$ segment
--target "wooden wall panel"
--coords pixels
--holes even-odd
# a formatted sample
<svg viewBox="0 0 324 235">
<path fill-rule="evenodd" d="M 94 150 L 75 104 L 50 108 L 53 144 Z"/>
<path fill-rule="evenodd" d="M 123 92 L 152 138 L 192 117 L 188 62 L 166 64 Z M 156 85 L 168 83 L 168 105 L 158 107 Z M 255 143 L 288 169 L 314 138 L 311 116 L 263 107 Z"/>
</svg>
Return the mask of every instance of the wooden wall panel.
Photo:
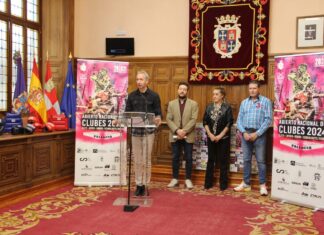
<svg viewBox="0 0 324 235">
<path fill-rule="evenodd" d="M 165 110 L 165 107 L 170 100 L 174 99 L 177 95 L 177 86 L 180 81 L 188 81 L 188 68 L 187 57 L 148 57 L 144 58 L 128 57 L 116 57 L 112 59 L 110 57 L 109 60 L 126 61 L 130 62 L 129 83 L 129 87 L 128 92 L 133 91 L 136 87 L 135 79 L 136 73 L 139 69 L 143 69 L 147 71 L 151 78 L 149 86 L 159 93 L 161 100 L 162 109 Z M 197 101 L 199 105 L 199 121 L 201 121 L 207 104 L 212 101 L 212 91 L 217 85 L 190 85 L 189 97 Z M 240 104 L 242 100 L 248 97 L 248 85 L 224 85 L 227 95 L 226 99 L 232 105 L 234 116 L 236 118 L 238 114 Z M 272 56 L 269 60 L 269 71 L 267 84 L 261 86 L 261 93 L 273 100 L 274 98 L 274 93 L 273 89 L 274 85 L 274 60 Z"/>
<path fill-rule="evenodd" d="M 177 81 L 172 80 L 170 83 L 171 83 L 170 86 L 170 93 L 168 102 L 176 98 L 177 96 L 177 94 L 179 82 Z"/>
<path fill-rule="evenodd" d="M 163 119 L 165 120 L 166 115 L 167 111 L 167 108 L 169 100 L 168 97 L 170 97 L 170 84 L 165 82 L 161 82 L 159 83 L 153 87 L 154 91 L 158 93 L 160 95 L 161 103 L 161 107 Z"/>
<path fill-rule="evenodd" d="M 172 81 L 182 81 L 185 79 L 183 78 L 188 78 L 188 71 L 187 67 L 188 67 L 187 63 L 184 62 L 180 63 L 176 62 L 171 64 L 172 74 L 172 78 L 171 76 Z"/>
<path fill-rule="evenodd" d="M 53 144 L 49 142 L 44 142 L 46 143 L 38 143 L 34 145 L 33 150 L 33 160 L 32 158 L 33 164 L 33 176 L 35 177 L 39 177 L 45 175 L 49 175 L 53 171 L 53 154 L 52 150 L 53 148 Z"/>
<path fill-rule="evenodd" d="M 9 134 L 5 134 L 0 137 L 0 195 L 6 193 L 14 191 L 48 181 L 57 178 L 68 175 L 72 175 L 74 170 L 74 148 L 75 138 L 74 131 L 67 131 L 65 132 L 39 133 L 31 135 L 21 135 L 13 136 Z"/>
<path fill-rule="evenodd" d="M 273 57 L 271 57 L 268 61 L 268 68 L 269 72 L 268 75 L 269 79 L 268 80 L 268 84 L 265 86 L 263 86 L 263 90 L 262 90 L 268 98 L 270 98 L 273 102 L 275 99 L 274 92 L 275 82 L 274 82 L 275 62 Z"/>
<path fill-rule="evenodd" d="M 136 66 L 132 64 L 130 64 L 129 67 L 129 74 L 128 89 L 129 92 L 133 91 L 136 87 L 136 83 L 135 79 L 136 75 Z"/>
<path fill-rule="evenodd" d="M 154 67 L 154 74 L 153 72 L 154 83 L 165 82 L 169 82 L 170 80 L 170 75 L 172 71 L 171 70 L 171 64 L 155 64 Z"/>
<path fill-rule="evenodd" d="M 206 86 L 191 86 L 190 89 L 189 93 L 189 97 L 197 102 L 198 102 L 199 108 L 199 113 L 197 122 L 202 122 L 203 116 L 207 102 L 207 96 L 209 100 L 210 94 L 209 97 L 206 91 Z"/>
<path fill-rule="evenodd" d="M 133 78 L 132 78 L 135 82 L 137 71 L 141 70 L 145 70 L 148 74 L 149 75 L 151 84 L 152 84 L 154 78 L 153 74 L 153 70 L 154 68 L 153 64 L 141 63 L 136 63 L 134 67 L 135 67 L 135 73 Z"/>
<path fill-rule="evenodd" d="M 61 152 L 54 157 L 56 157 L 55 162 L 57 162 L 57 170 L 56 168 L 57 175 L 68 175 L 73 173 L 74 172 L 75 150 L 75 139 L 73 138 L 65 138 L 58 142 L 57 145 L 57 150 Z"/>
<path fill-rule="evenodd" d="M 57 96 L 60 102 L 62 96 L 65 78 L 67 70 L 68 58 L 70 52 L 73 54 L 74 26 L 74 0 L 56 0 L 54 1 L 43 1 L 42 4 L 42 59 L 42 79 L 44 83 L 46 69 L 47 51 L 52 71 L 53 80 L 57 90 Z"/>
<path fill-rule="evenodd" d="M 163 125 L 160 129 L 156 137 L 158 144 L 158 151 L 155 151 L 153 157 L 153 164 L 161 164 L 170 165 L 172 158 L 172 152 L 171 145 L 169 142 L 169 130 L 167 126 L 165 125 Z"/>
<path fill-rule="evenodd" d="M 152 78 L 152 83 L 151 88 L 160 95 L 161 103 L 162 115 L 164 119 L 165 119 L 170 95 L 170 90 L 171 82 L 170 84 L 171 70 L 171 65 L 168 63 L 158 63 L 154 65 L 154 72 Z"/>
<path fill-rule="evenodd" d="M 22 182 L 25 176 L 25 171 L 23 167 L 24 163 L 24 158 L 23 147 L 21 146 L 9 146 L 11 147 L 1 148 L 0 151 L 0 179 L 1 185 L 3 185 L 15 183 Z"/>
</svg>

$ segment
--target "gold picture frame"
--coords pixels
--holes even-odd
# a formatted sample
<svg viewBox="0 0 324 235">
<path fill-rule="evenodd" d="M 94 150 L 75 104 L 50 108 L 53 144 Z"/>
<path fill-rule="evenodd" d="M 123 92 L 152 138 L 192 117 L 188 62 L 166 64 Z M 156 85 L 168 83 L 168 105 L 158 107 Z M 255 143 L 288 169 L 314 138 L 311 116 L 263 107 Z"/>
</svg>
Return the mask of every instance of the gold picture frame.
<svg viewBox="0 0 324 235">
<path fill-rule="evenodd" d="M 296 48 L 315 48 L 324 47 L 324 15 L 317 15 L 313 16 L 309 16 L 297 17 L 296 30 Z"/>
</svg>

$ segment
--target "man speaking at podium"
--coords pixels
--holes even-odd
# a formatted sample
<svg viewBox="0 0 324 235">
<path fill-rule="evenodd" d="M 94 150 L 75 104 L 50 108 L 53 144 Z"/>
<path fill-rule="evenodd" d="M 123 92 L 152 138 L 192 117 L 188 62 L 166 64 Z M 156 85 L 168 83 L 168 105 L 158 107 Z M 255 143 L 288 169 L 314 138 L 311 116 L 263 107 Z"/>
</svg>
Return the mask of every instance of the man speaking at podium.
<svg viewBox="0 0 324 235">
<path fill-rule="evenodd" d="M 143 196 L 148 195 L 148 189 L 144 187 L 149 184 L 151 176 L 151 154 L 154 142 L 154 135 L 155 128 L 136 128 L 136 127 L 132 129 L 132 141 L 134 161 L 135 173 L 136 190 L 134 194 L 136 196 Z M 161 124 L 161 119 L 162 115 L 161 111 L 160 98 L 158 94 L 148 88 L 149 76 L 146 71 L 142 70 L 138 70 L 136 77 L 136 81 L 137 89 L 129 94 L 126 105 L 125 112 L 134 112 L 155 113 L 155 123 L 157 127 Z"/>
</svg>

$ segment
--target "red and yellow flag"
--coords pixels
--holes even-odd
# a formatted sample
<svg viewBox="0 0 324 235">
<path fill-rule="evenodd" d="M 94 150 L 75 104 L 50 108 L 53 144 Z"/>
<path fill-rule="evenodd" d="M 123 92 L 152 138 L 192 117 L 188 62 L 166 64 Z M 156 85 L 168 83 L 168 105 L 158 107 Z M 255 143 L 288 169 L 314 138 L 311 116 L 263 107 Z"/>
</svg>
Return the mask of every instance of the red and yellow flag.
<svg viewBox="0 0 324 235">
<path fill-rule="evenodd" d="M 33 66 L 31 80 L 28 97 L 28 101 L 30 113 L 31 116 L 34 116 L 38 118 L 40 123 L 45 123 L 47 122 L 47 118 L 46 107 L 44 98 L 42 88 L 39 77 L 39 73 L 37 64 L 35 59 L 34 57 Z"/>
<path fill-rule="evenodd" d="M 44 89 L 44 94 L 45 102 L 47 110 L 47 116 L 49 120 L 51 116 L 60 114 L 61 113 L 60 109 L 60 105 L 57 98 L 55 85 L 53 81 L 51 69 L 50 64 L 48 59 L 46 65 L 46 73 Z"/>
</svg>

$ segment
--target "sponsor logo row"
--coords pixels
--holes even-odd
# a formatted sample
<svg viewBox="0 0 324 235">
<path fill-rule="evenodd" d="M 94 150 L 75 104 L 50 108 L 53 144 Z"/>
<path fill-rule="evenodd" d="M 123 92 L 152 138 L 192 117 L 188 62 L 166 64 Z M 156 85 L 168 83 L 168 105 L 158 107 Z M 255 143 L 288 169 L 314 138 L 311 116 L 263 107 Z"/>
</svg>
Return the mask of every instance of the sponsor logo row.
<svg viewBox="0 0 324 235">
<path fill-rule="evenodd" d="M 279 169 L 279 168 L 274 171 L 278 174 L 285 175 L 289 175 L 289 174 L 288 170 L 284 169 Z M 321 181 L 322 175 L 320 173 L 316 172 L 313 175 L 313 180 L 316 181 Z M 302 175 L 302 171 L 299 170 L 297 173 L 298 177 L 300 178 Z"/>
<path fill-rule="evenodd" d="M 291 166 L 308 167 L 323 171 L 324 171 L 324 165 L 322 164 L 306 163 L 304 163 L 292 160 L 291 161 L 283 159 L 275 158 L 274 159 L 274 164 L 280 165 L 281 164 L 289 165 Z"/>
<path fill-rule="evenodd" d="M 96 149 L 98 148 L 92 149 L 82 148 L 78 147 L 76 150 L 77 153 L 82 153 L 80 154 L 85 153 L 106 153 L 109 151 L 102 149 Z"/>
<path fill-rule="evenodd" d="M 286 182 L 288 181 L 284 178 L 281 179 L 276 182 L 281 185 L 292 185 L 303 186 L 303 188 L 307 189 L 309 188 L 315 190 L 317 190 L 316 183 L 310 183 L 306 181 L 302 182 L 296 181 Z"/>
<path fill-rule="evenodd" d="M 121 175 L 116 173 L 110 174 L 106 173 L 102 175 L 93 175 L 89 173 L 83 173 L 82 172 L 81 177 L 90 177 L 94 176 L 99 177 L 118 177 Z"/>
<path fill-rule="evenodd" d="M 322 196 L 317 194 L 305 192 L 291 192 L 298 195 L 302 195 L 301 196 L 306 198 L 307 197 L 317 199 L 322 199 Z M 286 188 L 282 186 L 276 188 L 278 189 L 276 190 L 281 191 L 287 192 L 290 191 Z"/>
<path fill-rule="evenodd" d="M 83 156 L 85 157 L 80 157 L 79 160 L 81 162 L 90 162 L 92 158 L 91 157 Z M 114 162 L 117 163 L 121 160 L 120 159 L 119 156 L 115 156 L 114 158 Z M 99 159 L 102 163 L 106 158 L 107 157 L 100 156 Z"/>
<path fill-rule="evenodd" d="M 102 166 L 104 165 L 98 166 L 90 167 L 87 165 L 85 165 L 85 166 L 80 169 L 84 171 L 90 170 L 97 169 L 111 170 L 113 171 L 117 169 L 116 165 L 112 164 L 105 164 L 107 165 Z"/>
</svg>

